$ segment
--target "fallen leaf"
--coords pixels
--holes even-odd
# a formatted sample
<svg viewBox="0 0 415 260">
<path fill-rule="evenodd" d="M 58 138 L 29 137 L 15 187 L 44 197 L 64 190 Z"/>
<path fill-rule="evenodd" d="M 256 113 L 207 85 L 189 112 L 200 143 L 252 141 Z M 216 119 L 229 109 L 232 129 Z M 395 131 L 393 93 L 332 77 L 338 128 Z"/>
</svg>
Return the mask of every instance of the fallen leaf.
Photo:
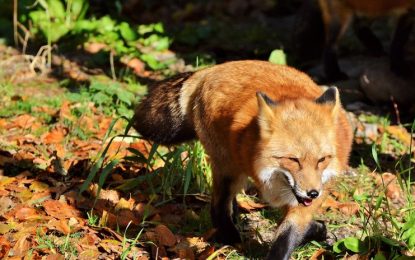
<svg viewBox="0 0 415 260">
<path fill-rule="evenodd" d="M 84 50 L 92 54 L 98 53 L 100 51 L 108 47 L 107 44 L 103 43 L 95 42 L 88 42 L 84 44 Z"/>
<path fill-rule="evenodd" d="M 386 127 L 386 132 L 388 133 L 396 139 L 402 142 L 404 145 L 409 146 L 411 145 L 411 135 L 407 130 L 407 129 L 402 126 L 398 125 L 391 125 Z"/>
<path fill-rule="evenodd" d="M 99 195 L 98 192 L 99 187 L 98 184 L 91 184 L 88 190 L 92 196 L 98 199 L 104 200 L 108 200 L 110 202 L 114 205 L 115 205 L 119 202 L 120 198 L 120 197 L 119 193 L 115 190 L 109 190 L 101 189 Z"/>
<path fill-rule="evenodd" d="M 349 216 L 355 215 L 359 210 L 360 208 L 359 204 L 358 204 L 355 202 L 346 202 L 344 203 L 339 203 L 338 206 L 339 211 Z"/>
<path fill-rule="evenodd" d="M 48 223 L 47 227 L 52 230 L 56 230 L 65 235 L 67 235 L 71 233 L 71 229 L 66 220 L 64 219 L 59 219 L 61 220 L 55 219 L 51 219 Z"/>
<path fill-rule="evenodd" d="M 327 196 L 327 197 L 324 201 L 322 205 L 323 208 L 330 208 L 337 209 L 340 203 L 332 197 L 331 196 Z"/>
<path fill-rule="evenodd" d="M 11 120 L 12 123 L 11 126 L 9 124 L 9 128 L 16 127 L 26 129 L 31 128 L 33 123 L 37 120 L 36 118 L 28 114 L 23 114 Z"/>
<path fill-rule="evenodd" d="M 176 237 L 175 236 L 170 230 L 167 226 L 160 224 L 161 225 L 157 225 L 154 229 L 155 234 L 156 232 L 158 242 L 162 245 L 170 247 L 175 245 L 177 241 Z"/>
<path fill-rule="evenodd" d="M 323 248 L 319 248 L 319 249 L 314 252 L 314 253 L 310 258 L 310 260 L 313 260 L 324 259 L 323 256 L 324 258 L 324 253 L 327 251 Z"/>
<path fill-rule="evenodd" d="M 127 200 L 123 198 L 121 198 L 115 206 L 115 211 L 118 211 L 124 209 L 132 210 L 134 207 L 135 202 L 134 199 L 130 198 L 131 199 Z"/>
<path fill-rule="evenodd" d="M 15 212 L 15 218 L 21 221 L 38 218 L 39 216 L 36 210 L 32 208 L 27 207 L 23 207 L 19 209 Z"/>
<path fill-rule="evenodd" d="M 0 197 L 0 216 L 7 212 L 13 208 L 15 204 L 11 198 L 4 196 L 4 197 Z"/>
<path fill-rule="evenodd" d="M 53 144 L 62 143 L 67 133 L 68 132 L 66 128 L 60 127 L 56 127 L 51 131 L 42 135 L 41 140 L 46 144 Z"/>
<path fill-rule="evenodd" d="M 96 245 L 99 241 L 100 239 L 95 234 L 87 233 L 80 239 L 80 243 L 81 247 L 86 248 L 84 247 Z"/>
<path fill-rule="evenodd" d="M 64 260 L 65 258 L 65 256 L 58 253 L 54 254 L 50 254 L 43 258 L 41 259 L 44 260 L 42 259 L 47 260 Z"/>
<path fill-rule="evenodd" d="M 244 200 L 239 200 L 237 201 L 238 205 L 238 207 L 248 212 L 259 209 L 265 208 L 266 206 L 266 205 L 259 203 L 256 202 L 250 199 L 242 199 Z"/>
<path fill-rule="evenodd" d="M 154 207 L 149 204 L 142 203 L 138 203 L 135 207 L 133 211 L 134 211 L 135 215 L 140 218 L 149 217 L 153 216 L 156 211 L 156 210 Z"/>
<path fill-rule="evenodd" d="M 139 225 L 141 223 L 142 219 L 137 218 L 132 211 L 124 209 L 117 212 L 116 215 L 117 216 L 115 226 L 126 227 L 131 223 L 135 225 Z"/>
<path fill-rule="evenodd" d="M 28 239 L 31 236 L 27 234 L 27 235 L 20 237 L 15 244 L 13 248 L 14 255 L 24 257 L 27 253 L 31 247 L 31 244 Z"/>
<path fill-rule="evenodd" d="M 66 203 L 61 202 L 56 200 L 47 200 L 42 204 L 47 214 L 53 217 L 60 219 L 67 219 L 73 217 L 80 217 L 80 212 L 72 206 L 71 206 Z"/>
<path fill-rule="evenodd" d="M 92 249 L 88 249 L 81 252 L 79 254 L 77 257 L 77 259 L 83 260 L 83 259 L 87 260 L 92 259 L 100 259 L 101 252 L 99 252 L 99 250 L 95 248 L 90 248 Z"/>
<path fill-rule="evenodd" d="M 105 251 L 109 253 L 114 252 L 121 252 L 122 248 L 122 243 L 119 241 L 111 239 L 103 239 L 99 244 Z"/>
<path fill-rule="evenodd" d="M 45 183 L 37 181 L 33 181 L 29 188 L 34 192 L 44 192 L 49 190 L 49 186 Z"/>
<path fill-rule="evenodd" d="M 142 75 L 142 74 L 145 70 L 145 64 L 141 60 L 136 58 L 122 57 L 121 60 L 121 62 L 131 69 L 133 69 L 134 73 L 139 74 L 137 75 Z"/>
<path fill-rule="evenodd" d="M 10 243 L 4 236 L 0 236 L 0 259 L 5 259 L 8 255 L 11 247 Z"/>
<path fill-rule="evenodd" d="M 202 253 L 198 255 L 198 259 L 206 259 L 215 252 L 215 247 L 213 246 L 208 246 Z"/>
<path fill-rule="evenodd" d="M 62 121 L 63 123 L 64 119 L 68 119 L 69 121 L 73 121 L 74 117 L 71 112 L 70 103 L 69 101 L 65 100 L 62 104 L 59 112 L 59 116 L 61 121 Z"/>
</svg>

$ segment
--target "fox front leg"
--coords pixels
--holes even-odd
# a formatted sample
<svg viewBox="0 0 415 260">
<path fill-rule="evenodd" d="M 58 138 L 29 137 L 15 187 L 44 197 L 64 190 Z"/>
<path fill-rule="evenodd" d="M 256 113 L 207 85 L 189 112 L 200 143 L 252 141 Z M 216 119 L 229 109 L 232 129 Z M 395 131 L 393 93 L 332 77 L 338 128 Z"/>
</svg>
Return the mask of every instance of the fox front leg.
<svg viewBox="0 0 415 260">
<path fill-rule="evenodd" d="M 289 209 L 287 214 L 277 231 L 277 236 L 271 247 L 267 257 L 268 260 L 288 260 L 297 246 L 304 244 L 312 240 L 324 240 L 326 237 L 327 231 L 324 223 L 312 220 L 313 211 L 322 203 L 315 203 L 318 201 L 314 201 L 313 204 L 319 204 L 317 205 L 313 205 L 309 207 L 299 206 Z"/>
</svg>

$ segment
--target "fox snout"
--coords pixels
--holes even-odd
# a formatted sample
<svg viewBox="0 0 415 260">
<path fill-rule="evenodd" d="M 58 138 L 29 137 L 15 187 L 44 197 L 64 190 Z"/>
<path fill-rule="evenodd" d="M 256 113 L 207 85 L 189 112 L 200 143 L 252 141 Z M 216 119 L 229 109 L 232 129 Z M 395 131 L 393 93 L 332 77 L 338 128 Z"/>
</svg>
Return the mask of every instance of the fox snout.
<svg viewBox="0 0 415 260">
<path fill-rule="evenodd" d="M 284 175 L 294 194 L 296 198 L 299 203 L 304 205 L 305 206 L 309 206 L 312 204 L 312 200 L 318 198 L 322 193 L 322 184 L 314 179 L 309 177 L 310 178 L 304 178 L 304 180 L 300 181 L 296 181 L 291 173 L 286 171 L 285 170 Z M 309 186 L 306 189 L 305 186 Z M 305 184 L 307 183 L 308 185 Z"/>
</svg>

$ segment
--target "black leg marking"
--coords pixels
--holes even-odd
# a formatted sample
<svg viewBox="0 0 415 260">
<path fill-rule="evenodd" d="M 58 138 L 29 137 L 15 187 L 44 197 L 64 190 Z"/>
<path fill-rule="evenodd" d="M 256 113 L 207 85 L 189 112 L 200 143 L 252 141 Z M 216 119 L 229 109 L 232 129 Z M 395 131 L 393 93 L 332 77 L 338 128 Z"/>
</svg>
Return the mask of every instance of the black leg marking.
<svg viewBox="0 0 415 260">
<path fill-rule="evenodd" d="M 289 226 L 286 230 L 281 233 L 273 243 L 273 244 L 268 254 L 266 259 L 269 260 L 286 260 L 290 259 L 291 254 L 296 247 L 299 243 L 299 234 L 298 234 L 293 226 Z"/>
<path fill-rule="evenodd" d="M 308 229 L 304 236 L 302 243 L 303 244 L 304 244 L 310 241 L 324 241 L 327 237 L 327 229 L 323 221 L 312 221 L 310 224 Z"/>
<path fill-rule="evenodd" d="M 408 40 L 413 27 L 414 22 L 412 17 L 413 13 L 410 11 L 405 14 L 401 16 L 398 22 L 397 26 L 391 45 L 390 54 L 391 70 L 398 75 L 403 76 L 409 76 L 410 72 L 409 66 L 405 60 L 404 56 L 404 49 L 406 44 Z"/>
<path fill-rule="evenodd" d="M 372 55 L 379 56 L 385 54 L 383 47 L 381 42 L 372 31 L 367 23 L 357 18 L 353 24 L 354 30 L 356 35 L 359 40 Z"/>
<path fill-rule="evenodd" d="M 237 202 L 236 197 L 235 197 L 232 202 L 232 210 L 233 208 L 232 217 L 233 223 L 237 223 L 237 219 L 239 215 L 239 210 Z"/>
<path fill-rule="evenodd" d="M 216 187 L 214 187 L 214 196 L 212 201 L 211 212 L 212 221 L 214 226 L 217 230 L 216 234 L 214 236 L 214 241 L 225 244 L 233 245 L 241 242 L 241 239 L 239 233 L 234 224 L 231 209 L 233 206 L 234 195 L 231 192 L 232 179 L 228 178 L 224 178 L 220 183 L 216 183 Z"/>
<path fill-rule="evenodd" d="M 324 71 L 328 81 L 332 81 L 341 80 L 349 77 L 341 71 L 338 62 L 337 54 L 336 49 L 336 43 L 341 31 L 342 26 L 339 20 L 332 20 L 328 28 L 326 39 L 326 43 L 323 54 Z"/>
</svg>

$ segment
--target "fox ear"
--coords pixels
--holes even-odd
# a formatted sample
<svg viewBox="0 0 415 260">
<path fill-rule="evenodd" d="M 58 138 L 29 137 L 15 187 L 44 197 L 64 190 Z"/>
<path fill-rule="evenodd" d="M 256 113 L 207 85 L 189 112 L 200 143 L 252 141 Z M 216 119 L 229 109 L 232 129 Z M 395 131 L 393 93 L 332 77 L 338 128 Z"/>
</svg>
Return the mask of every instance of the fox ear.
<svg viewBox="0 0 415 260">
<path fill-rule="evenodd" d="M 272 133 L 272 122 L 274 118 L 274 113 L 272 109 L 274 107 L 278 104 L 277 103 L 264 93 L 259 91 L 255 94 L 257 95 L 258 107 L 259 108 L 258 113 L 258 124 L 260 129 L 260 133 L 263 138 L 265 138 L 271 135 Z"/>
<path fill-rule="evenodd" d="M 322 95 L 315 100 L 316 103 L 324 105 L 326 104 L 328 105 L 332 105 L 333 107 L 333 112 L 335 115 L 337 111 L 340 106 L 340 102 L 339 93 L 338 89 L 335 87 L 329 87 Z"/>
</svg>

